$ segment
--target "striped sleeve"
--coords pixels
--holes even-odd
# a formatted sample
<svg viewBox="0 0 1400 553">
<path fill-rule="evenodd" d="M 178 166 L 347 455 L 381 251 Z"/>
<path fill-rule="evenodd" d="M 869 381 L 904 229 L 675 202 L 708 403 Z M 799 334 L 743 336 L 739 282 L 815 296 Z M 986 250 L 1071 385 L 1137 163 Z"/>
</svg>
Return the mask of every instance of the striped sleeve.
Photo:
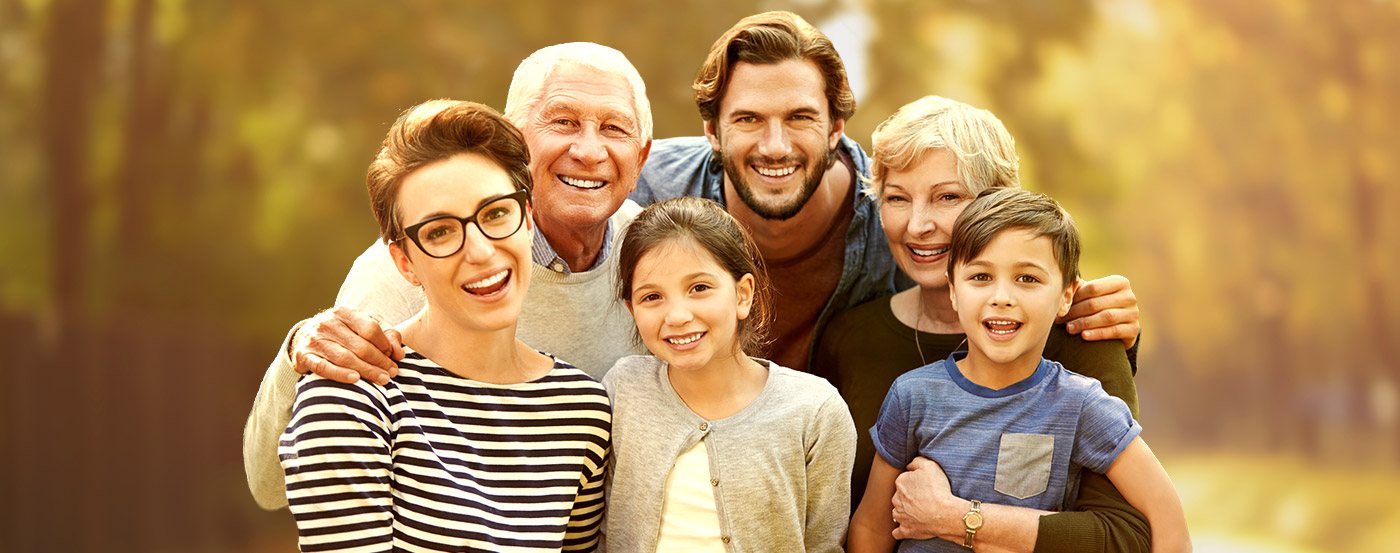
<svg viewBox="0 0 1400 553">
<path fill-rule="evenodd" d="M 600 531 L 605 509 L 605 480 L 607 465 L 610 461 L 610 448 L 604 450 L 602 462 L 595 465 L 582 477 L 582 483 L 570 515 L 563 550 L 568 551 L 592 551 L 598 547 L 600 540 Z"/>
<path fill-rule="evenodd" d="M 312 375 L 302 379 L 299 384 L 291 422 L 281 437 L 279 455 L 285 473 L 289 505 L 297 523 L 300 549 L 307 552 L 336 551 L 391 551 L 393 536 L 393 513 L 391 451 L 391 426 L 387 400 L 383 392 L 366 383 L 342 384 Z"/>
</svg>

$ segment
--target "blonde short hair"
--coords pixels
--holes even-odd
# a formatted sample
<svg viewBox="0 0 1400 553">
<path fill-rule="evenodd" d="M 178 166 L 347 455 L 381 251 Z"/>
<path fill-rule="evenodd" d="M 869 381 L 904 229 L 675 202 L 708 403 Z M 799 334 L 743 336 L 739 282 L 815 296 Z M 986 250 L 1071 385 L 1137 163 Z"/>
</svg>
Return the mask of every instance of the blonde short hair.
<svg viewBox="0 0 1400 553">
<path fill-rule="evenodd" d="M 999 119 L 989 111 L 940 96 L 926 96 L 901 107 L 878 126 L 872 135 L 872 163 L 871 178 L 866 181 L 867 192 L 878 197 L 888 172 L 904 170 L 931 151 L 942 149 L 949 151 L 956 158 L 958 178 L 973 196 L 992 187 L 1019 187 L 1019 159 L 1013 138 Z"/>
</svg>

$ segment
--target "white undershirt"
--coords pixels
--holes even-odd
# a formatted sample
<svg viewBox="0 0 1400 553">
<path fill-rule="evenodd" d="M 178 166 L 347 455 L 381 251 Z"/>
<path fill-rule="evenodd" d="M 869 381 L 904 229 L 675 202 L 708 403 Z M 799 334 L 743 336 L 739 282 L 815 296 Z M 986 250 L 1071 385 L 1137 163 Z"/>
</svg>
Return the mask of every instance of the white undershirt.
<svg viewBox="0 0 1400 553">
<path fill-rule="evenodd" d="M 666 483 L 657 551 L 702 552 L 725 552 L 710 472 L 707 448 L 702 440 L 678 457 Z"/>
</svg>

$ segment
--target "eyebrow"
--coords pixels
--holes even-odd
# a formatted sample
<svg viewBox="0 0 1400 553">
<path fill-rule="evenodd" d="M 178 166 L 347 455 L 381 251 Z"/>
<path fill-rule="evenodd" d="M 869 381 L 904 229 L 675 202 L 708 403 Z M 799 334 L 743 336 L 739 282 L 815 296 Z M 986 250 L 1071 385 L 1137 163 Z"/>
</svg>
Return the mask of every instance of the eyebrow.
<svg viewBox="0 0 1400 553">
<path fill-rule="evenodd" d="M 692 281 L 702 277 L 707 277 L 711 279 L 718 280 L 719 278 L 716 274 L 703 271 L 699 271 L 682 276 L 683 281 Z M 659 288 L 659 285 L 649 282 L 634 282 L 632 293 L 649 288 Z"/>
<path fill-rule="evenodd" d="M 584 111 L 571 103 L 555 101 L 547 101 L 540 109 L 541 116 L 547 117 L 563 113 L 578 115 Z M 601 120 L 618 119 L 626 121 L 630 124 L 634 125 L 638 125 L 638 119 L 634 114 L 630 114 L 623 110 L 611 107 L 604 107 L 597 110 Z"/>
<path fill-rule="evenodd" d="M 965 188 L 960 181 L 955 179 L 953 180 L 943 181 L 935 183 L 932 185 L 935 189 L 941 187 L 949 185 L 954 185 Z M 908 187 L 897 182 L 893 182 L 886 180 L 882 187 L 887 188 L 891 187 L 898 188 L 905 191 Z"/>
<path fill-rule="evenodd" d="M 1026 261 L 1018 261 L 1013 266 L 1013 268 L 1020 269 L 1028 267 L 1038 269 L 1045 272 L 1049 272 L 1049 269 L 1036 262 Z M 980 258 L 965 263 L 966 266 L 991 266 L 990 262 Z"/>
<path fill-rule="evenodd" d="M 460 217 L 454 213 L 442 210 L 438 210 L 425 215 L 416 222 L 403 226 L 409 226 L 443 216 Z M 491 196 L 481 200 L 472 211 L 473 215 L 486 205 L 497 200 L 501 199 L 514 193 L 513 192 Z"/>
</svg>

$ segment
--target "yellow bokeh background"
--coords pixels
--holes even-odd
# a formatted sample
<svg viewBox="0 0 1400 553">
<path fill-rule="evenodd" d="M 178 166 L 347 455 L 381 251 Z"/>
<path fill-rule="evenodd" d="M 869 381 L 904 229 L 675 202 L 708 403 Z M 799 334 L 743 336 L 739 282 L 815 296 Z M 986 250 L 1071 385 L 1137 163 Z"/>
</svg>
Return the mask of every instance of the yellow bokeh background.
<svg viewBox="0 0 1400 553">
<path fill-rule="evenodd" d="M 239 432 L 264 368 L 291 323 L 329 305 L 354 256 L 374 239 L 375 225 L 365 205 L 363 172 L 389 124 L 403 108 L 432 97 L 468 98 L 501 108 L 513 67 L 533 50 L 580 39 L 617 47 L 637 65 L 648 85 L 660 138 L 701 132 L 689 85 L 711 42 L 740 17 L 768 9 L 794 10 L 830 34 L 846 59 L 860 105 L 846 132 L 867 147 L 872 129 L 898 106 L 930 93 L 992 109 L 1017 137 L 1025 186 L 1052 194 L 1072 211 L 1086 238 L 1086 275 L 1126 274 L 1142 302 L 1143 332 L 1138 378 L 1145 435 L 1171 472 L 1186 504 L 1198 552 L 1391 552 L 1400 545 L 1400 223 L 1390 215 L 1400 208 L 1400 1 L 1372 0 L 1250 2 L 1242 0 L 874 0 L 533 2 L 439 1 L 0 0 L 0 366 L 9 379 L 0 396 L 0 551 L 294 551 L 291 515 L 258 511 L 243 482 Z"/>
</svg>

